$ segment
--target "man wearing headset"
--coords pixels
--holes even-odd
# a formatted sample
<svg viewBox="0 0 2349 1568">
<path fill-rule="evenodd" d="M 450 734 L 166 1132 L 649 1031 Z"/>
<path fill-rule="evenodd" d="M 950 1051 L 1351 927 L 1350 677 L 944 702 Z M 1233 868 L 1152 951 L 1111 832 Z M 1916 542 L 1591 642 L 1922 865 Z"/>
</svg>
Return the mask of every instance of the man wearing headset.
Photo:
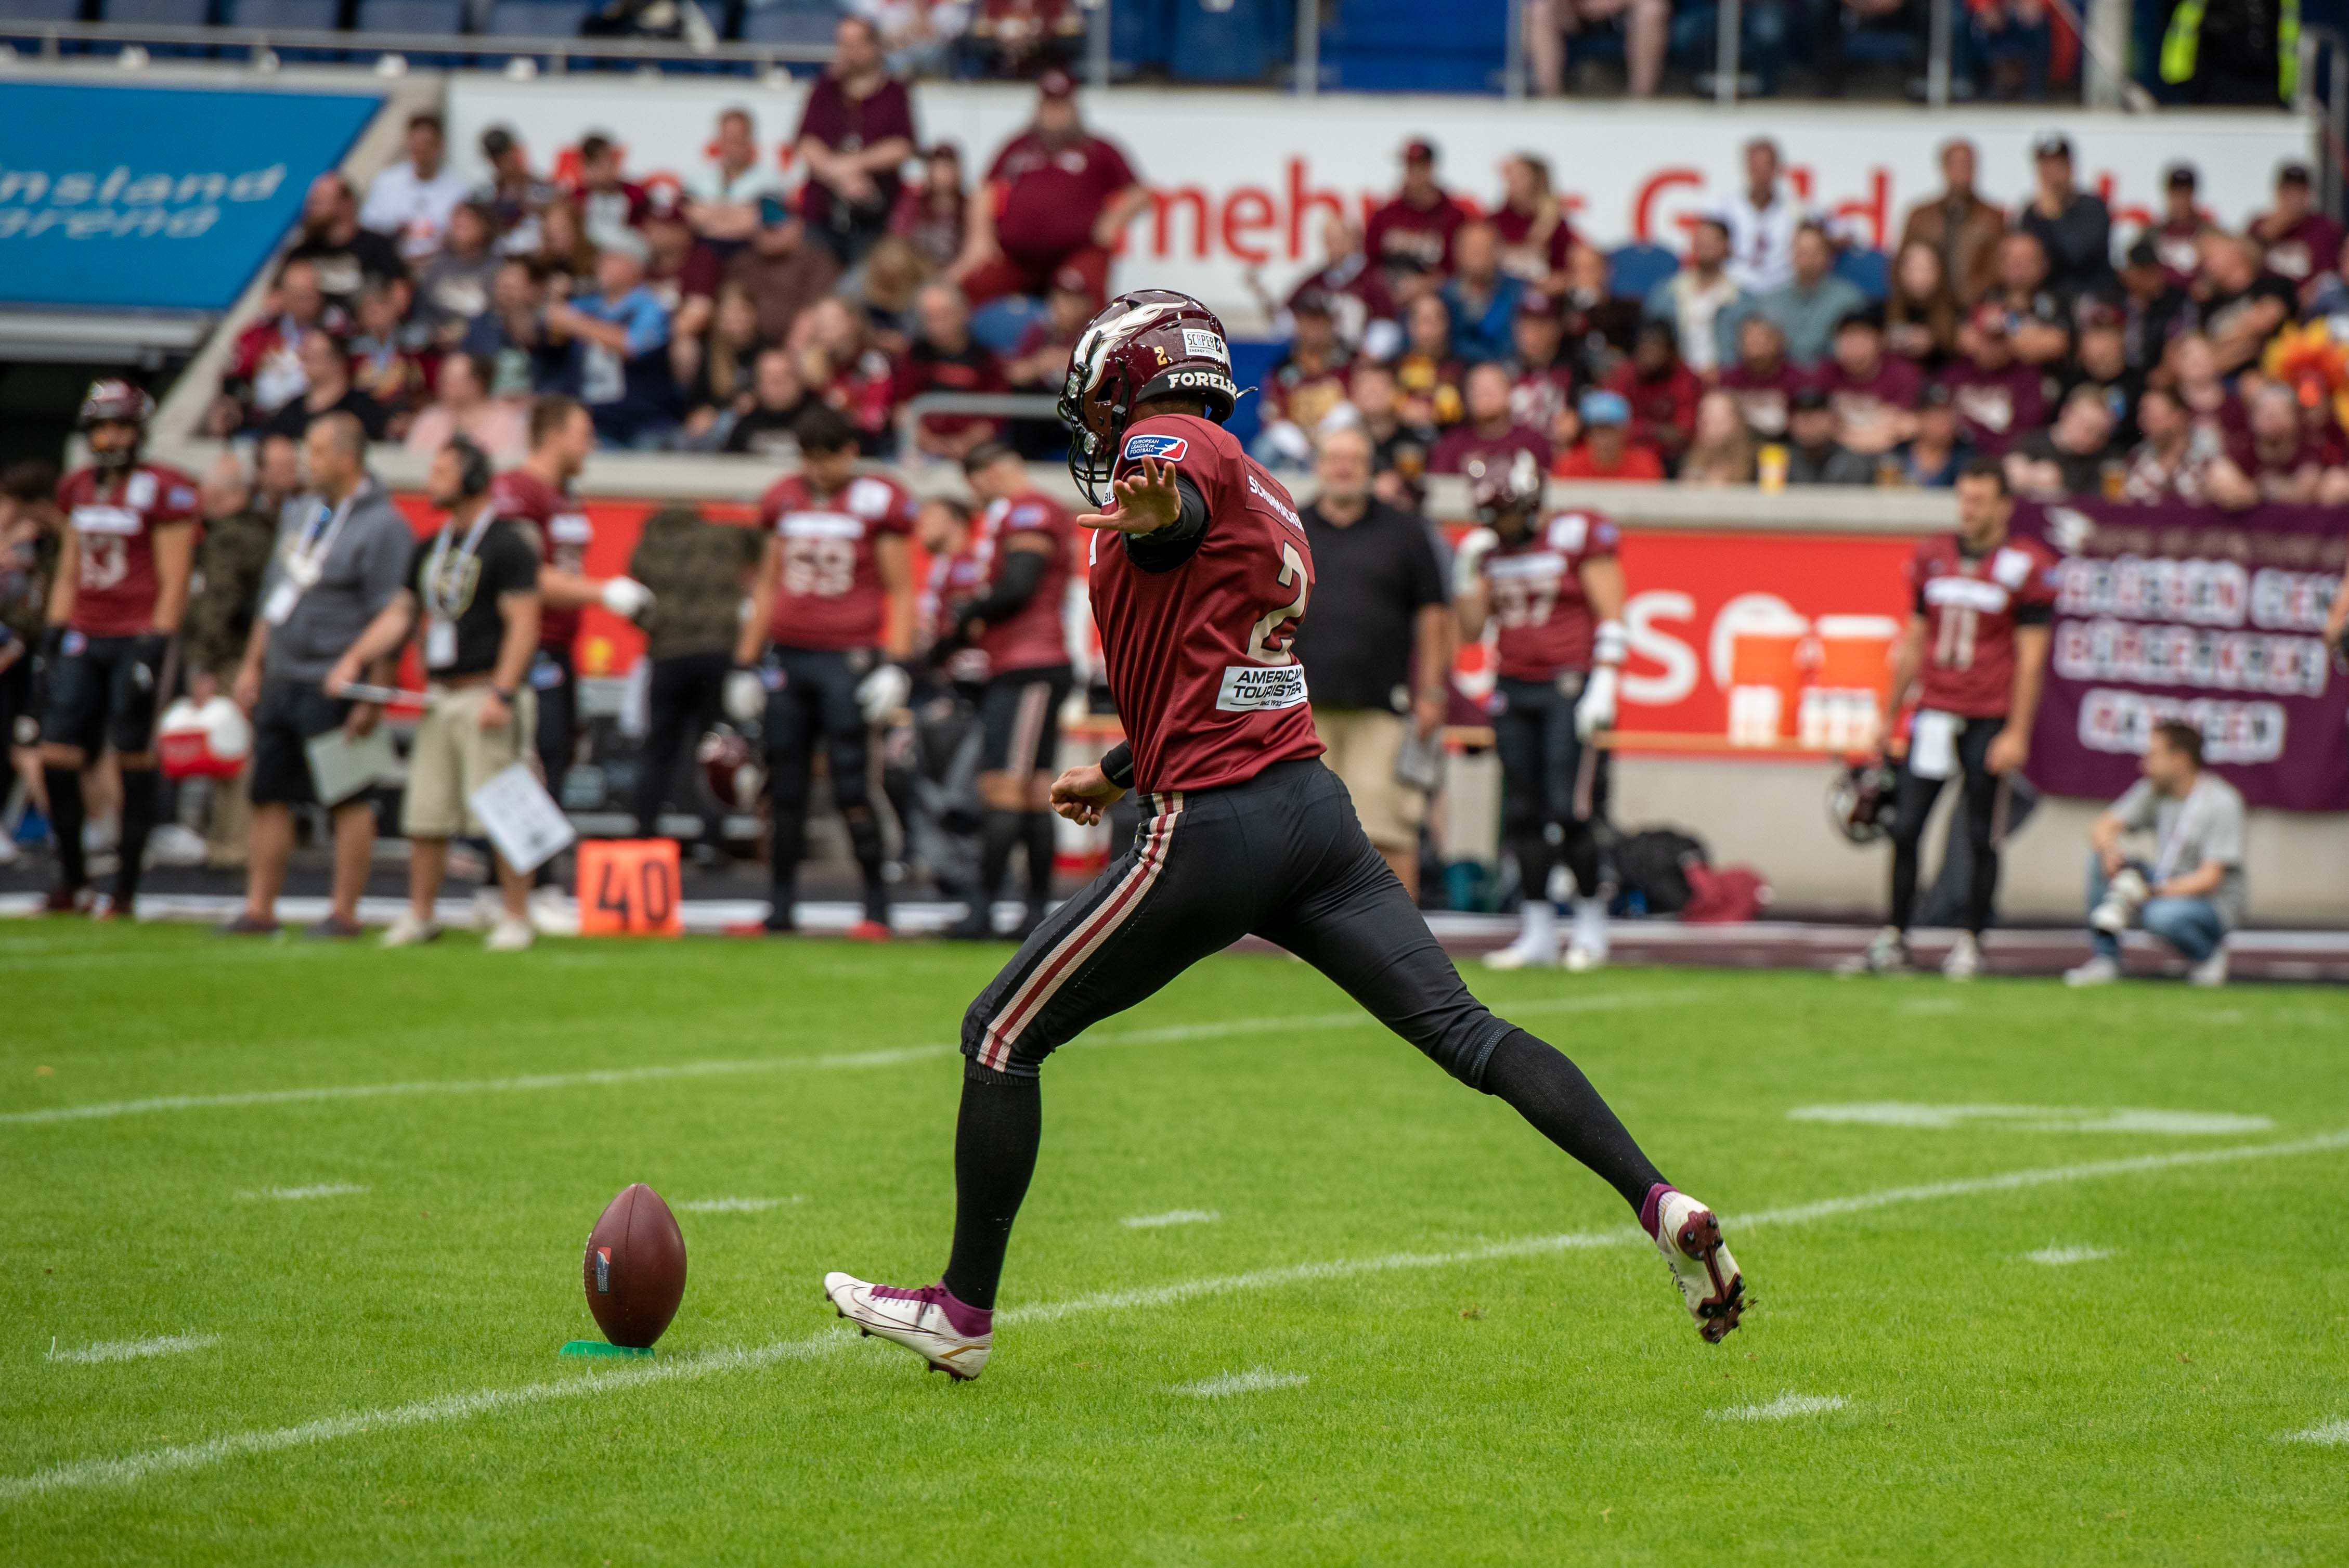
<svg viewBox="0 0 2349 1568">
<path fill-rule="evenodd" d="M 414 741 L 401 822 L 410 844 L 410 908 L 384 932 L 385 947 L 407 946 L 430 940 L 440 933 L 433 916 L 451 837 L 485 832 L 469 802 L 476 789 L 532 752 L 534 694 L 524 680 L 539 640 L 541 605 L 537 553 L 520 524 L 498 516 L 491 504 L 492 466 L 482 449 L 459 437 L 435 455 L 428 475 L 428 495 L 447 514 L 439 532 L 414 545 L 403 587 L 326 676 L 326 694 L 339 697 L 372 665 L 417 635 L 431 698 Z M 526 950 L 534 935 L 526 907 L 528 881 L 499 855 L 495 865 L 503 907 L 484 945 L 493 951 Z"/>
</svg>

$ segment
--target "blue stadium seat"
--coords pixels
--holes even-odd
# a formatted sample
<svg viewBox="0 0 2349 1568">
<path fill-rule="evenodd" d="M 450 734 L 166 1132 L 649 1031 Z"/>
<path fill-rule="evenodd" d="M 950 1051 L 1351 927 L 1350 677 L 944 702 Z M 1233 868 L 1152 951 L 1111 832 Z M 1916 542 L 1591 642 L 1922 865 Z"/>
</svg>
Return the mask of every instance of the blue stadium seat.
<svg viewBox="0 0 2349 1568">
<path fill-rule="evenodd" d="M 456 35 L 465 32 L 466 0 L 359 0 L 353 25 L 357 33 L 433 34 Z M 409 64 L 424 68 L 450 68 L 462 64 L 467 57 L 457 53 L 437 51 L 408 54 Z"/>
<path fill-rule="evenodd" d="M 1028 296 L 1005 296 L 978 307 L 972 314 L 969 328 L 974 338 L 997 355 L 1009 355 L 1030 322 L 1044 315 L 1043 302 Z"/>
<path fill-rule="evenodd" d="M 589 9 L 588 0 L 497 0 L 489 10 L 480 31 L 487 35 L 507 37 L 549 38 L 576 38 L 580 26 Z"/>
<path fill-rule="evenodd" d="M 1611 252 L 1609 259 L 1609 291 L 1615 297 L 1642 300 L 1655 286 L 1680 269 L 1680 258 L 1668 248 L 1651 244 L 1628 244 Z"/>
<path fill-rule="evenodd" d="M 212 23 L 212 0 L 101 0 L 100 12 L 102 20 L 118 25 L 161 26 L 202 26 Z M 208 46 L 151 44 L 145 46 L 153 57 L 210 57 L 213 52 Z M 98 52 L 117 52 L 109 45 Z"/>
<path fill-rule="evenodd" d="M 742 42 L 789 45 L 829 46 L 844 10 L 833 0 L 772 0 L 770 4 L 750 5 L 743 11 L 739 36 Z"/>
<path fill-rule="evenodd" d="M 1111 11 L 1111 49 L 1112 72 L 1122 78 L 1167 67 L 1174 31 L 1173 13 L 1177 0 L 1113 0 Z"/>
<path fill-rule="evenodd" d="M 57 23 L 81 20 L 82 0 L 0 0 L 0 31 L 5 31 L 6 23 Z"/>
<path fill-rule="evenodd" d="M 224 0 L 223 23 L 233 27 L 273 29 L 334 30 L 339 26 L 339 0 Z M 342 50 L 299 47 L 288 48 L 271 46 L 284 62 L 338 62 L 344 58 Z"/>
<path fill-rule="evenodd" d="M 1294 0 L 1175 0 L 1170 62 L 1173 78 L 1185 81 L 1253 84 L 1264 82 L 1294 57 Z"/>
<path fill-rule="evenodd" d="M 1889 258 L 1883 251 L 1847 249 L 1838 252 L 1834 267 L 1836 274 L 1859 288 L 1873 301 L 1883 301 L 1889 293 Z"/>
</svg>

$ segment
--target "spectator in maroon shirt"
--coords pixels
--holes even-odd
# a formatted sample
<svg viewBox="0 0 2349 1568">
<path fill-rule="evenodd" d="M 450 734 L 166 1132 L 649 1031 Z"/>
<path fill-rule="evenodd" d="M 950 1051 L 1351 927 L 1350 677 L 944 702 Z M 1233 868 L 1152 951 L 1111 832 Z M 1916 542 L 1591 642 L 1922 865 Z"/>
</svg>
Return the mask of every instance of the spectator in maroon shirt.
<svg viewBox="0 0 2349 1568">
<path fill-rule="evenodd" d="M 1440 435 L 1430 459 L 1431 473 L 1460 473 L 1470 457 L 1499 455 L 1504 466 L 1520 450 L 1531 452 L 1546 471 L 1553 455 L 1550 443 L 1541 432 L 1514 422 L 1510 407 L 1511 380 L 1508 371 L 1497 362 L 1486 362 L 1469 369 L 1462 393 L 1466 410 L 1463 421 Z"/>
<path fill-rule="evenodd" d="M 1737 328 L 1737 362 L 1721 374 L 1719 386 L 1733 395 L 1755 438 L 1764 442 L 1784 441 L 1793 398 L 1812 382 L 1786 358 L 1785 337 L 1775 323 L 1755 313 L 1747 317 Z"/>
<path fill-rule="evenodd" d="M 1035 121 L 1000 151 L 986 180 L 987 191 L 973 205 L 966 250 L 948 274 L 975 305 L 1010 294 L 1041 295 L 1063 267 L 1079 267 L 1089 281 L 1097 306 L 1105 298 L 1112 250 L 1146 196 L 1123 154 L 1113 143 L 1088 133 L 1080 119 L 1072 79 L 1057 69 L 1040 78 Z"/>
<path fill-rule="evenodd" d="M 979 0 L 967 35 L 965 52 L 980 69 L 1012 78 L 1032 72 L 1040 64 L 1062 67 L 1073 59 L 1087 30 L 1084 17 L 1069 0 Z"/>
<path fill-rule="evenodd" d="M 2226 455 L 2214 462 L 2211 478 L 2215 491 L 2279 503 L 2305 504 L 2316 503 L 2324 469 L 2315 446 L 2306 438 L 2296 397 L 2289 387 L 2268 381 L 2248 399 L 2248 428 L 2230 443 Z"/>
<path fill-rule="evenodd" d="M 809 93 L 799 129 L 796 148 L 809 172 L 802 192 L 802 215 L 812 233 L 829 244 L 844 267 L 854 267 L 886 231 L 901 189 L 898 170 L 914 155 L 916 140 L 910 99 L 904 85 L 887 74 L 877 29 L 863 16 L 845 16 L 836 25 L 834 57 Z"/>
<path fill-rule="evenodd" d="M 2039 369 L 2016 362 L 2011 348 L 2005 311 L 1993 304 L 1980 306 L 1961 334 L 1961 358 L 1944 369 L 1936 379 L 1950 388 L 1962 436 L 1980 456 L 1998 457 L 2026 433 L 2048 422 L 2043 376 Z"/>
<path fill-rule="evenodd" d="M 897 400 L 903 402 L 926 392 L 999 393 L 1008 388 L 1002 368 L 995 355 L 970 336 L 968 309 L 960 293 L 948 284 L 936 283 L 925 286 L 916 296 L 917 331 L 902 367 Z M 957 461 L 983 441 L 1002 440 L 1003 421 L 987 415 L 939 414 L 923 418 L 915 428 L 915 445 L 926 456 Z"/>
<path fill-rule="evenodd" d="M 2310 170 L 2304 163 L 2294 162 L 2284 164 L 2276 176 L 2274 209 L 2251 221 L 2250 234 L 2266 247 L 2265 265 L 2300 289 L 2325 272 L 2338 255 L 2344 235 L 2341 226 L 2314 208 Z"/>
<path fill-rule="evenodd" d="M 2170 287 L 2190 290 L 2199 276 L 2200 237 L 2214 226 L 2198 207 L 2198 175 L 2192 165 L 2179 164 L 2171 167 L 2165 179 L 2165 205 L 2162 220 L 2145 234 L 2152 243 Z"/>
<path fill-rule="evenodd" d="M 942 272 L 952 266 L 962 253 L 967 238 L 969 205 L 959 148 L 952 142 L 940 142 L 926 151 L 920 182 L 903 188 L 890 223 L 891 233 L 905 240 L 935 270 Z"/>
<path fill-rule="evenodd" d="M 2230 441 L 2248 427 L 2243 403 L 2223 374 L 2210 339 L 2199 332 L 2187 332 L 2171 340 L 2166 358 L 2175 393 L 2191 423 L 2210 429 L 2221 441 Z"/>
<path fill-rule="evenodd" d="M 1675 468 L 1693 438 L 1696 409 L 1703 389 L 1702 384 L 1679 356 L 1676 330 L 1670 322 L 1650 317 L 1640 327 L 1631 356 L 1610 373 L 1605 387 L 1623 398 L 1630 414 L 1630 436 L 1633 444 L 1655 451 L 1668 471 Z"/>
<path fill-rule="evenodd" d="M 600 249 L 607 244 L 613 235 L 640 225 L 650 206 L 646 188 L 624 178 L 624 151 L 607 134 L 591 131 L 578 145 L 576 200 L 586 243 Z"/>
<path fill-rule="evenodd" d="M 1566 350 L 1564 314 L 1557 301 L 1547 294 L 1530 291 L 1520 302 L 1514 327 L 1515 357 L 1510 406 L 1514 421 L 1544 433 L 1557 450 L 1572 445 L 1580 434 L 1577 400 L 1582 389 L 1576 362 Z"/>
<path fill-rule="evenodd" d="M 1887 353 L 1880 315 L 1875 307 L 1848 313 L 1837 328 L 1829 361 L 1819 373 L 1819 384 L 1826 392 L 1837 421 L 1837 440 L 1845 448 L 1868 455 L 1880 454 L 1909 440 L 1915 432 L 1914 412 L 1919 406 L 1924 378 L 1913 362 Z"/>
<path fill-rule="evenodd" d="M 1319 230 L 1325 263 L 1292 288 L 1285 302 L 1277 306 L 1258 282 L 1257 269 L 1249 268 L 1248 282 L 1278 335 L 1286 330 L 1299 301 L 1310 296 L 1326 301 L 1340 337 L 1347 346 L 1374 356 L 1391 355 L 1400 342 L 1399 306 L 1381 270 L 1371 265 L 1363 249 L 1361 230 L 1341 213 L 1325 213 Z"/>
<path fill-rule="evenodd" d="M 1577 238 L 1553 187 L 1548 161 L 1533 152 L 1518 152 L 1503 161 L 1503 201 L 1488 218 L 1501 236 L 1503 269 L 1537 288 L 1554 290 L 1565 286 L 1568 261 Z"/>
<path fill-rule="evenodd" d="M 1365 232 L 1365 249 L 1373 265 L 1382 269 L 1397 266 L 1438 275 L 1449 274 L 1453 239 L 1468 215 L 1436 180 L 1437 151 L 1432 140 L 1414 139 L 1402 150 L 1403 178 L 1398 193 L 1371 212 Z"/>
<path fill-rule="evenodd" d="M 1348 399 L 1350 357 L 1340 337 L 1328 296 L 1318 294 L 1300 295 L 1290 309 L 1295 329 L 1287 353 L 1266 376 L 1262 384 L 1266 424 L 1261 441 L 1268 457 L 1300 467 L 1311 463 L 1316 433 L 1323 420 Z"/>
</svg>

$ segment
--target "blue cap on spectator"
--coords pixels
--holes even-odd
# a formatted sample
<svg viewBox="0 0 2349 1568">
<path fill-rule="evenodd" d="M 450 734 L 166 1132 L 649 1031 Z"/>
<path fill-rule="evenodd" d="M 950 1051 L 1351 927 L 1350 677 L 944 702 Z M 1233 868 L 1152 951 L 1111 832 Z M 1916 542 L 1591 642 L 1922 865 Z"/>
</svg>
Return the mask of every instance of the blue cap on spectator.
<svg viewBox="0 0 2349 1568">
<path fill-rule="evenodd" d="M 1595 426 L 1625 426 L 1630 422 L 1630 411 L 1627 400 L 1618 393 L 1601 389 L 1585 392 L 1578 402 L 1578 410 L 1584 424 Z"/>
</svg>

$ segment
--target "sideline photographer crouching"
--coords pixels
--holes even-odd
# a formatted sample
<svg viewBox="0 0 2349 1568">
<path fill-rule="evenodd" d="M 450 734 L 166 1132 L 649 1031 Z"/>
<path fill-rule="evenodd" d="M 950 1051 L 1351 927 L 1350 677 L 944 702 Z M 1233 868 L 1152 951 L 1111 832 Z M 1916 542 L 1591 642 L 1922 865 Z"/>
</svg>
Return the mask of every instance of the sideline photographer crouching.
<svg viewBox="0 0 2349 1568">
<path fill-rule="evenodd" d="M 2178 950 L 2189 961 L 2189 983 L 2220 986 L 2227 981 L 2226 936 L 2243 919 L 2246 899 L 2244 868 L 2245 806 L 2235 787 L 2202 769 L 2203 742 L 2200 730 L 2181 721 L 2167 721 L 2155 725 L 2141 764 L 2142 779 L 2097 818 L 2092 827 L 2088 895 L 2092 958 L 2065 974 L 2068 985 L 2100 985 L 2121 978 L 2120 937 L 2137 924 Z M 2130 857 L 2122 846 L 2128 835 L 2150 830 L 2155 849 L 2151 861 Z"/>
</svg>

